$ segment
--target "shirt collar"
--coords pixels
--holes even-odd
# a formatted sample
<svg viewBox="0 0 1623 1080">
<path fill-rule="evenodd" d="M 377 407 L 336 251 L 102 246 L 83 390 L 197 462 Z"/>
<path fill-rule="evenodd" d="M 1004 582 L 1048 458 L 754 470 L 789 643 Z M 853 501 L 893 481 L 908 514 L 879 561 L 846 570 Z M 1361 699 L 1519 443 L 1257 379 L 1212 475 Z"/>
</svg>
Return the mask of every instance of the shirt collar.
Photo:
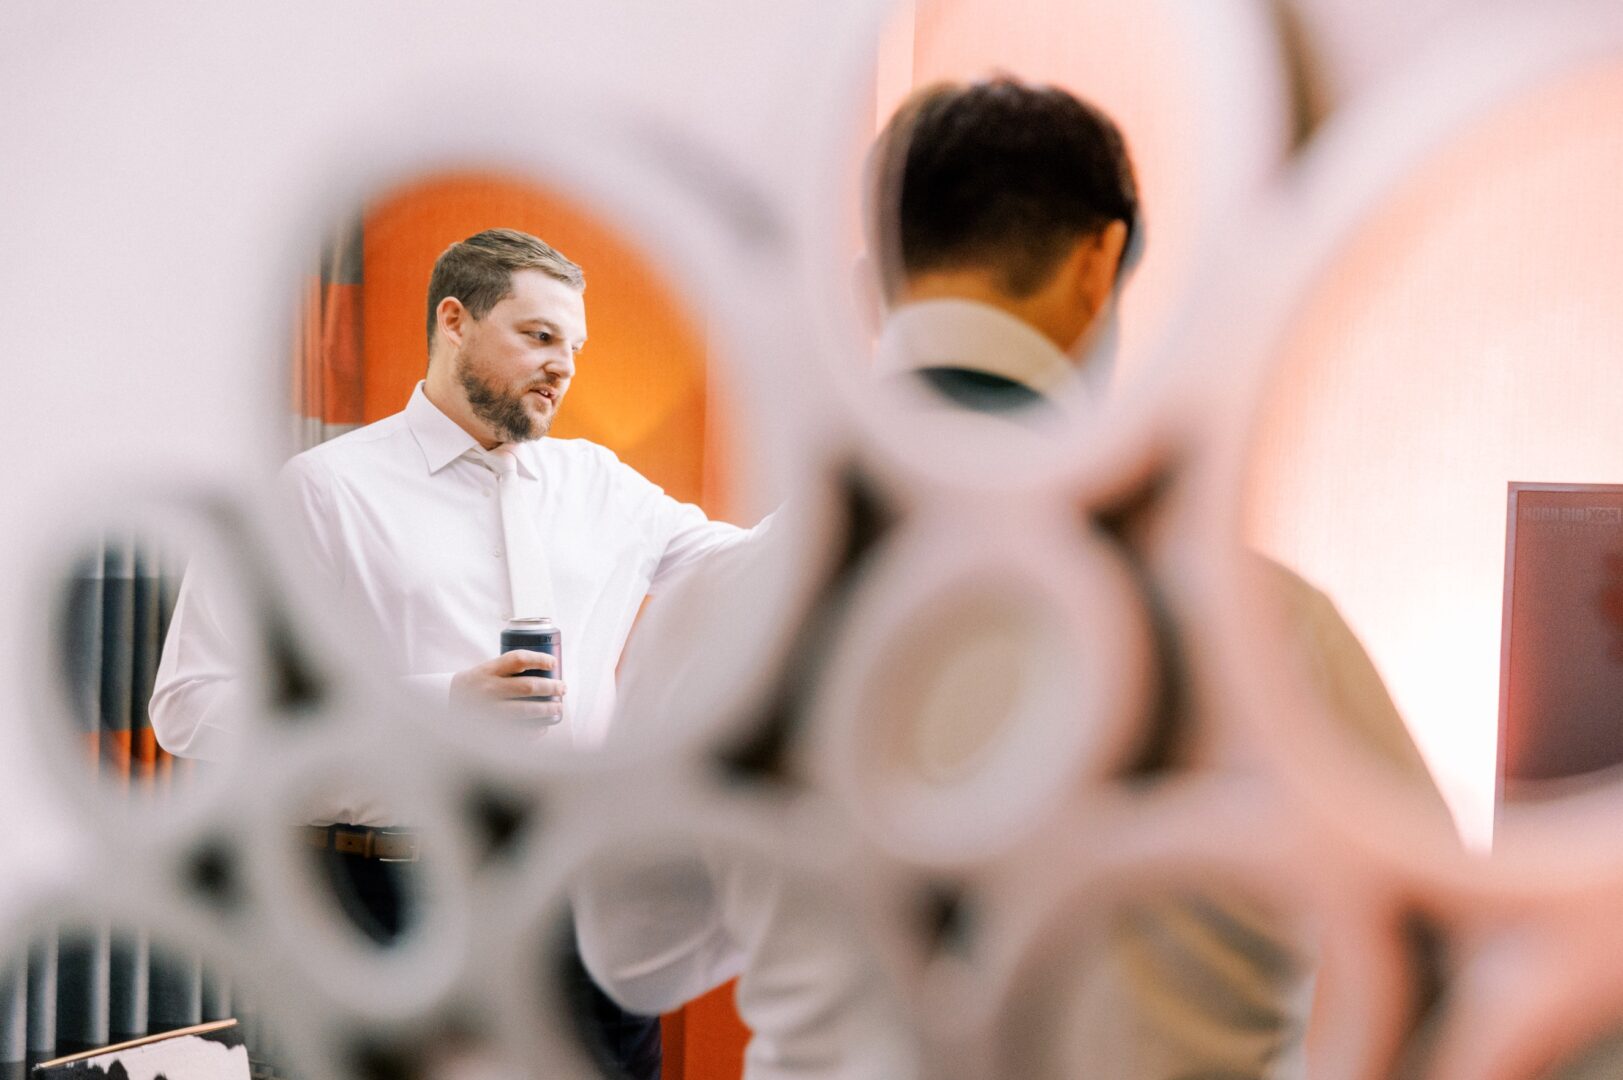
<svg viewBox="0 0 1623 1080">
<path fill-rule="evenodd" d="M 952 367 L 984 372 L 1012 380 L 1050 399 L 1076 376 L 1076 369 L 1069 357 L 1032 326 L 992 306 L 974 301 L 948 298 L 908 303 L 894 310 L 885 322 L 876 351 L 876 372 L 884 376 L 934 367 Z"/>
<path fill-rule="evenodd" d="M 404 411 L 406 425 L 416 439 L 430 474 L 435 474 L 452 462 L 464 456 L 481 457 L 485 452 L 475 439 L 427 398 L 424 382 L 419 381 Z M 528 443 L 512 444 L 520 475 L 535 479 L 539 474 L 534 458 L 535 447 Z"/>
</svg>

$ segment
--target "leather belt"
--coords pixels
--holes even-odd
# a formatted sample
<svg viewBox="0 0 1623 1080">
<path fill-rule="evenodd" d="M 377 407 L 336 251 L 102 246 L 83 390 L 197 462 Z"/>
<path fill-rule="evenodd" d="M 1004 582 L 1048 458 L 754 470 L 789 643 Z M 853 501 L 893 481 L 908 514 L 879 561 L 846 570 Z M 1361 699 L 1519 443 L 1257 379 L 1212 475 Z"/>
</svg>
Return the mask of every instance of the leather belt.
<svg viewBox="0 0 1623 1080">
<path fill-rule="evenodd" d="M 334 824 L 327 826 L 305 826 L 299 827 L 306 842 L 312 846 L 348 855 L 385 862 L 417 862 L 420 857 L 419 834 L 412 830 L 393 828 Z"/>
</svg>

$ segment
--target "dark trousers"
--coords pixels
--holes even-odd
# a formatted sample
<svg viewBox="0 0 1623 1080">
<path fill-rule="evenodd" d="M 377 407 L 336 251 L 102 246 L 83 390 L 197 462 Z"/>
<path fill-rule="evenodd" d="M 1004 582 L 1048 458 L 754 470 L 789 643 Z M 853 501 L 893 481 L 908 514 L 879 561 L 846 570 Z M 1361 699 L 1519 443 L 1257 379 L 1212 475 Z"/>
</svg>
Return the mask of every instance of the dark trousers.
<svg viewBox="0 0 1623 1080">
<path fill-rule="evenodd" d="M 660 1019 L 625 1011 L 596 985 L 582 963 L 572 926 L 567 934 L 561 975 L 576 1027 L 595 1058 L 617 1080 L 659 1080 L 662 1056 Z M 330 877 L 344 910 L 359 928 L 380 944 L 389 944 L 411 924 L 411 875 L 415 864 L 383 861 L 328 851 L 325 856 Z"/>
</svg>

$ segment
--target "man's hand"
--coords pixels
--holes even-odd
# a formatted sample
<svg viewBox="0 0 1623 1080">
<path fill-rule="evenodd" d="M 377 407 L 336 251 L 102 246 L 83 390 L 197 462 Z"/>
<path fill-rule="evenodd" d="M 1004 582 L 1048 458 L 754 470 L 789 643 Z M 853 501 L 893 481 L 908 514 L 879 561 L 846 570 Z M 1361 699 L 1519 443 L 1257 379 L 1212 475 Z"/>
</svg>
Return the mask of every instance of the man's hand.
<svg viewBox="0 0 1623 1080">
<path fill-rule="evenodd" d="M 450 705 L 455 712 L 509 720 L 539 722 L 548 726 L 558 723 L 562 716 L 562 702 L 522 700 L 534 697 L 563 696 L 566 686 L 561 680 L 519 673 L 534 670 L 551 671 L 555 664 L 554 657 L 545 653 L 516 649 L 453 675 L 450 687 Z"/>
</svg>

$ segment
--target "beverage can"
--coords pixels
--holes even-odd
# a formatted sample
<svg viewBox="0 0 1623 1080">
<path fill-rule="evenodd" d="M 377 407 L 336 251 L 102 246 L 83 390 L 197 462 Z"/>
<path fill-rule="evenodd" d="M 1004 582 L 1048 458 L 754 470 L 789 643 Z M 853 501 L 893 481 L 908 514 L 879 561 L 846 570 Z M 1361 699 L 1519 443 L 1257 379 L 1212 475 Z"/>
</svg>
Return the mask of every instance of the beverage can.
<svg viewBox="0 0 1623 1080">
<path fill-rule="evenodd" d="M 500 634 L 500 650 L 502 654 L 517 650 L 523 650 L 547 653 L 554 658 L 554 666 L 551 672 L 535 669 L 525 670 L 519 674 L 526 676 L 538 676 L 562 680 L 562 664 L 561 631 L 549 617 L 532 618 L 527 617 L 510 619 Z M 521 699 L 546 702 L 562 701 L 558 695 Z"/>
</svg>

